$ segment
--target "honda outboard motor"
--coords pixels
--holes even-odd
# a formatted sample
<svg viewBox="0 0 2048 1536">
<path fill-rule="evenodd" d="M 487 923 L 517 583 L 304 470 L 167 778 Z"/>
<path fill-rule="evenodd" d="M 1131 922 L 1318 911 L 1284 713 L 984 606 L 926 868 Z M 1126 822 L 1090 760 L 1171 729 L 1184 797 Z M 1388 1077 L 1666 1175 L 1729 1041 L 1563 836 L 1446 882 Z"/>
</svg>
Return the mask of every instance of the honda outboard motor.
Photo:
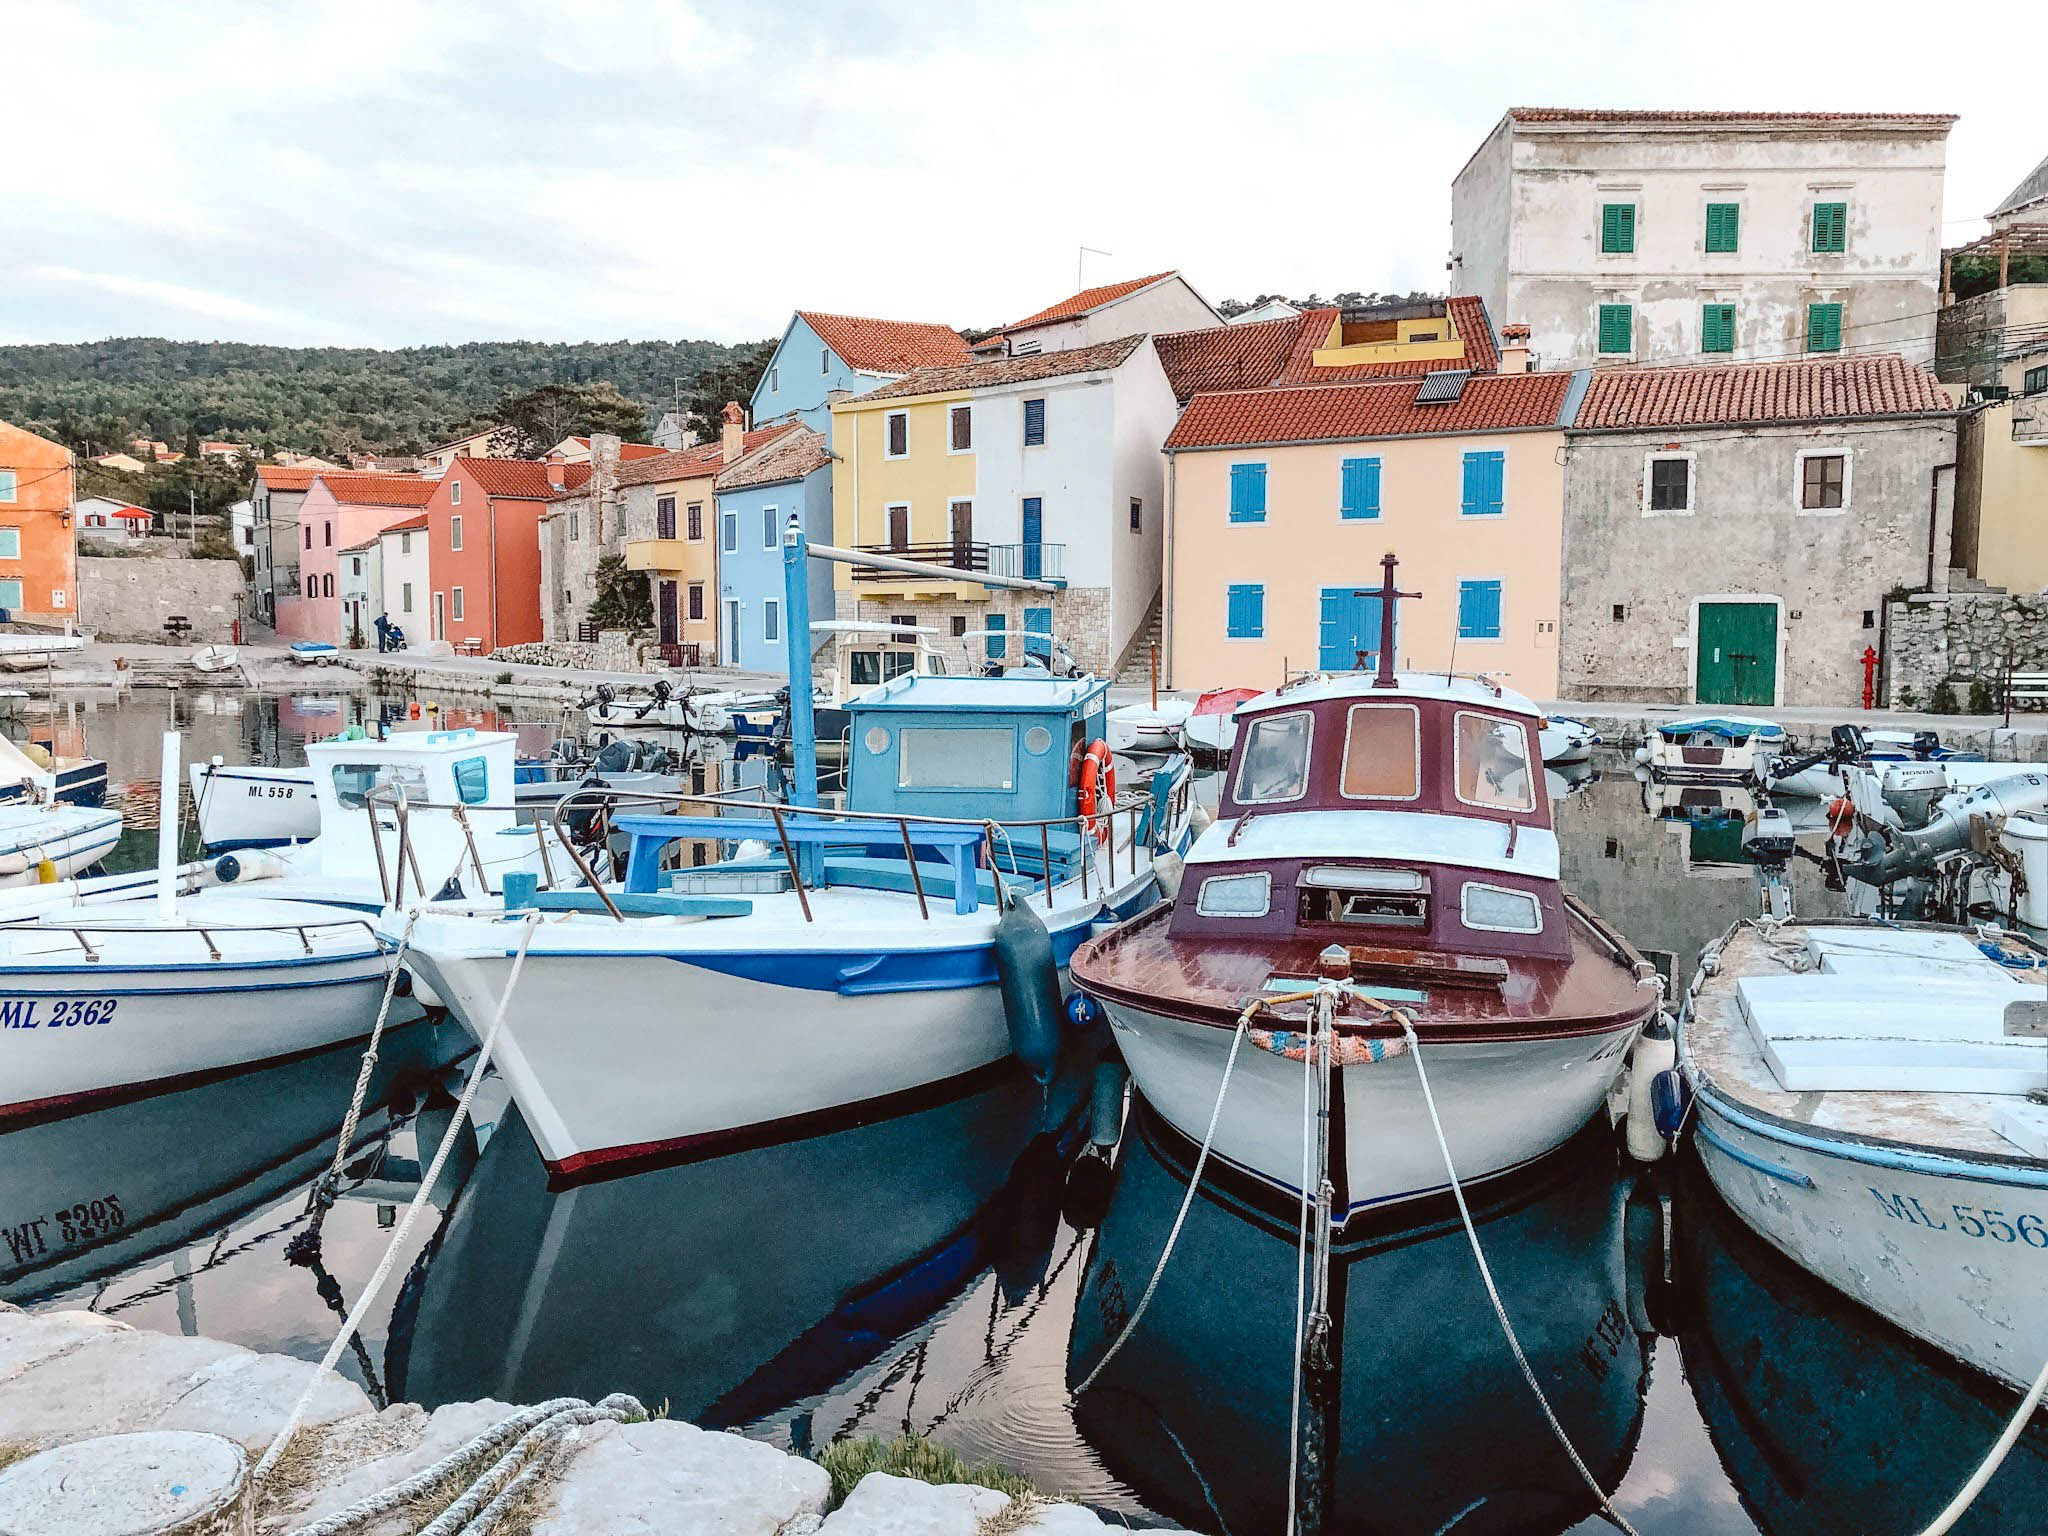
<svg viewBox="0 0 2048 1536">
<path fill-rule="evenodd" d="M 1844 863 L 1843 872 L 1852 878 L 1880 887 L 1905 877 L 1930 873 L 1940 856 L 1969 848 L 1972 817 L 2010 817 L 2021 812 L 2048 809 L 2048 774 L 2029 771 L 1941 799 L 1923 826 L 1891 834 L 1888 844 L 1873 843 L 1859 860 Z"/>
<path fill-rule="evenodd" d="M 1949 791 L 1947 775 L 1937 762 L 1908 762 L 1885 766 L 1882 774 L 1881 791 L 1884 801 L 1898 816 L 1905 827 L 1912 829 L 1924 826 L 1932 815 L 1936 805 Z"/>
</svg>

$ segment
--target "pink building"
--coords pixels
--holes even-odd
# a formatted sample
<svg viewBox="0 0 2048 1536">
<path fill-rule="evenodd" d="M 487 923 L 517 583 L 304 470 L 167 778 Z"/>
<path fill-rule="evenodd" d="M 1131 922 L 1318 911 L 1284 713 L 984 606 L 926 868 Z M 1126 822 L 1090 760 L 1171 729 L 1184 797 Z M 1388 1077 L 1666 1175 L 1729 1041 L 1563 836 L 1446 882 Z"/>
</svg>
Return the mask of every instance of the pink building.
<svg viewBox="0 0 2048 1536">
<path fill-rule="evenodd" d="M 339 551 L 367 542 L 389 525 L 406 520 L 424 509 L 438 488 L 435 481 L 413 476 L 350 473 L 315 477 L 298 511 L 299 591 L 279 595 L 275 627 L 281 637 L 347 645 L 349 637 L 342 632 L 341 606 L 336 590 Z"/>
</svg>

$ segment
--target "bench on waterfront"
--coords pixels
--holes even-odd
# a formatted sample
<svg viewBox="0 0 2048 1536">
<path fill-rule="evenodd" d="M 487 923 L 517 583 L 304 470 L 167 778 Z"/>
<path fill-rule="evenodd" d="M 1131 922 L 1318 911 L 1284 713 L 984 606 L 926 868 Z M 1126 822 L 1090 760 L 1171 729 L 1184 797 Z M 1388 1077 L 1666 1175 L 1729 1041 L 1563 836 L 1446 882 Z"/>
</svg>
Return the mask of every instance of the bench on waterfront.
<svg viewBox="0 0 2048 1536">
<path fill-rule="evenodd" d="M 2015 672 L 2007 673 L 2004 679 L 2004 696 L 2009 707 L 2014 704 L 2025 704 L 2048 709 L 2048 671 L 2036 672 Z"/>
</svg>

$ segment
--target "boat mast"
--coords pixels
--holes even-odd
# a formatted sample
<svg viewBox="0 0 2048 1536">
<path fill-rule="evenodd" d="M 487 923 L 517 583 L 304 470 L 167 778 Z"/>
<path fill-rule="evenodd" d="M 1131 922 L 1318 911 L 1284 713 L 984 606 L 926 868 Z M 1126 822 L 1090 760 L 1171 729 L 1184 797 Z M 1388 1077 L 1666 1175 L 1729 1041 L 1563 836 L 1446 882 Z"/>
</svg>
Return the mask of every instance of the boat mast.
<svg viewBox="0 0 2048 1536">
<path fill-rule="evenodd" d="M 1361 596 L 1378 596 L 1381 600 L 1379 657 L 1377 671 L 1372 685 L 1375 689 L 1396 687 L 1395 664 L 1396 604 L 1402 598 L 1420 598 L 1420 592 L 1404 592 L 1397 589 L 1394 574 L 1399 561 L 1390 549 L 1382 558 L 1383 580 L 1381 588 L 1357 592 Z"/>
</svg>

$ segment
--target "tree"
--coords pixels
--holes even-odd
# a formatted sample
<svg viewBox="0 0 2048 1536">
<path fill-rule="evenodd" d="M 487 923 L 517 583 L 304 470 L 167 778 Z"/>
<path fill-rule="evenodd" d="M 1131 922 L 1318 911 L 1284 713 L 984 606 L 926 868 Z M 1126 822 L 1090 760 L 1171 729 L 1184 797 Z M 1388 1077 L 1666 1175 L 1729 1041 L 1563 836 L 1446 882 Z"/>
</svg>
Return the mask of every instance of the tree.
<svg viewBox="0 0 2048 1536">
<path fill-rule="evenodd" d="M 601 629 L 646 629 L 653 625 L 653 607 L 646 577 L 628 569 L 624 555 L 611 554 L 600 557 L 595 574 L 596 595 L 589 610 L 590 621 Z"/>
<path fill-rule="evenodd" d="M 602 381 L 588 384 L 548 384 L 501 400 L 494 413 L 500 429 L 492 438 L 493 450 L 509 457 L 539 458 L 568 436 L 610 432 L 628 441 L 639 441 L 647 430 L 647 407 L 626 397 L 612 383 Z"/>
<path fill-rule="evenodd" d="M 186 460 L 196 460 L 201 457 L 200 436 L 196 425 L 188 425 L 185 436 L 183 453 Z"/>
<path fill-rule="evenodd" d="M 701 371 L 685 397 L 686 426 L 695 432 L 700 441 L 715 441 L 723 430 L 722 411 L 727 402 L 736 402 L 746 408 L 780 341 L 777 337 L 733 348 L 726 359 Z"/>
</svg>

